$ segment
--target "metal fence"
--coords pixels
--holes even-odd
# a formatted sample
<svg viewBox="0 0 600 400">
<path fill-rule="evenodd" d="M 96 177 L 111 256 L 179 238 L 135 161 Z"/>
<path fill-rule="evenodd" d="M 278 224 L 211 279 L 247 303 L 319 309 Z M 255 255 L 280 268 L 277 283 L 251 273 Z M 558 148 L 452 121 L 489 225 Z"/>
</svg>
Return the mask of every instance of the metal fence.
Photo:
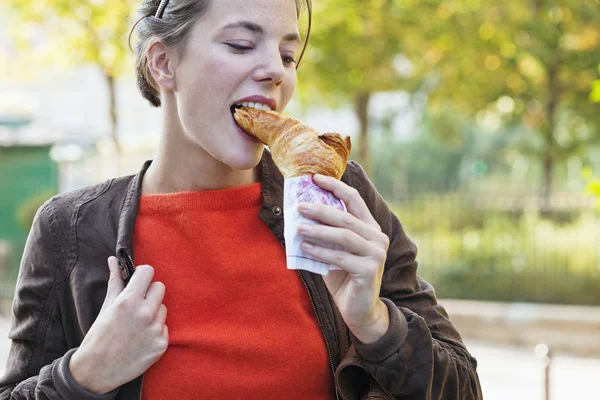
<svg viewBox="0 0 600 400">
<path fill-rule="evenodd" d="M 600 227 L 594 199 L 582 193 L 557 192 L 547 200 L 534 193 L 485 190 L 466 190 L 444 194 L 419 192 L 389 203 L 402 222 L 406 232 L 419 248 L 419 274 L 435 286 L 439 297 L 446 297 L 509 301 L 525 301 L 576 304 L 600 304 L 600 274 L 599 263 Z"/>
</svg>

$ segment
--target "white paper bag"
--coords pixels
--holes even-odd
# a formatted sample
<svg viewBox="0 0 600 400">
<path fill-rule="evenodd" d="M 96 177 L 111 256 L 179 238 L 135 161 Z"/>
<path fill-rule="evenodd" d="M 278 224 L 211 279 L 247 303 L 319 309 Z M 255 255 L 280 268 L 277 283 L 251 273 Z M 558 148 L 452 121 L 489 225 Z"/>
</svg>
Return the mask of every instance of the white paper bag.
<svg viewBox="0 0 600 400">
<path fill-rule="evenodd" d="M 284 179 L 284 235 L 286 246 L 287 269 L 302 269 L 323 275 L 327 275 L 330 269 L 335 269 L 339 270 L 340 268 L 320 261 L 303 252 L 301 247 L 304 237 L 298 233 L 298 225 L 302 223 L 315 224 L 316 222 L 300 215 L 297 208 L 298 204 L 303 202 L 314 203 L 320 203 L 328 205 L 347 212 L 344 202 L 335 197 L 332 193 L 325 190 L 316 185 L 310 175 L 306 175 L 300 177 Z M 336 249 L 342 249 L 338 246 L 335 246 Z M 325 245 L 321 243 L 320 246 Z"/>
</svg>

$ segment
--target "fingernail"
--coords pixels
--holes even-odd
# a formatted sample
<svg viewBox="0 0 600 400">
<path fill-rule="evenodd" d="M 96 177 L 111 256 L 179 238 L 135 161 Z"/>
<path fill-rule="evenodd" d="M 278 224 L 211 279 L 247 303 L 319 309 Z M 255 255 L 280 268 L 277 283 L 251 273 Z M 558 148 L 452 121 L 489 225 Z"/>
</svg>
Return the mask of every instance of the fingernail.
<svg viewBox="0 0 600 400">
<path fill-rule="evenodd" d="M 312 244 L 307 242 L 303 242 L 302 245 L 303 248 L 307 250 L 309 250 L 313 248 L 314 248 L 314 244 L 313 246 Z"/>
<path fill-rule="evenodd" d="M 298 227 L 298 231 L 301 233 L 308 233 L 310 231 L 310 227 L 306 224 L 304 223 L 300 223 Z"/>
<path fill-rule="evenodd" d="M 310 211 L 312 208 L 312 204 L 310 203 L 300 203 L 298 206 L 298 210 L 301 211 L 305 211 L 303 212 Z"/>
</svg>

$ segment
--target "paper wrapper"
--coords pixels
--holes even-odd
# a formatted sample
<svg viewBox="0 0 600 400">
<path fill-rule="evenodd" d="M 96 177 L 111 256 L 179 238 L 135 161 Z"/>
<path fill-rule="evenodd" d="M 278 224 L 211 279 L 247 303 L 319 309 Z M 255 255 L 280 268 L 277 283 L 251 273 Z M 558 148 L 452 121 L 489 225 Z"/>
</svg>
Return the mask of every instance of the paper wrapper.
<svg viewBox="0 0 600 400">
<path fill-rule="evenodd" d="M 299 223 L 315 224 L 316 222 L 300 215 L 297 209 L 298 204 L 302 202 L 316 203 L 320 203 L 334 207 L 341 210 L 346 211 L 346 207 L 343 201 L 339 200 L 330 192 L 323 189 L 316 185 L 310 175 L 305 175 L 300 177 L 284 179 L 284 235 L 286 246 L 287 269 L 300 269 L 323 275 L 327 275 L 330 269 L 340 269 L 339 267 L 331 265 L 315 259 L 302 251 L 301 247 L 304 237 L 297 231 Z M 339 246 L 328 246 L 328 248 L 342 249 Z"/>
</svg>

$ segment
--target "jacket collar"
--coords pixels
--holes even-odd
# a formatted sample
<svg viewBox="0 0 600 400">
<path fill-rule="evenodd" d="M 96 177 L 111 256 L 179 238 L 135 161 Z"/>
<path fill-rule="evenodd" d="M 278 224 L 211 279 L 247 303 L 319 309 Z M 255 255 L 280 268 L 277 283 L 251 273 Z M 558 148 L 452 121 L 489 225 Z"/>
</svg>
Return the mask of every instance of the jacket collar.
<svg viewBox="0 0 600 400">
<path fill-rule="evenodd" d="M 145 161 L 140 171 L 133 176 L 127 188 L 127 192 L 122 205 L 119 217 L 116 250 L 116 254 L 119 260 L 119 268 L 126 283 L 134 272 L 133 255 L 133 236 L 140 197 L 141 195 L 143 177 L 153 160 Z M 260 171 L 262 182 L 262 190 L 263 204 L 259 213 L 259 217 L 278 237 L 283 244 L 283 188 L 284 182 L 283 177 L 273 161 L 270 151 L 265 147 L 260 164 Z"/>
</svg>

